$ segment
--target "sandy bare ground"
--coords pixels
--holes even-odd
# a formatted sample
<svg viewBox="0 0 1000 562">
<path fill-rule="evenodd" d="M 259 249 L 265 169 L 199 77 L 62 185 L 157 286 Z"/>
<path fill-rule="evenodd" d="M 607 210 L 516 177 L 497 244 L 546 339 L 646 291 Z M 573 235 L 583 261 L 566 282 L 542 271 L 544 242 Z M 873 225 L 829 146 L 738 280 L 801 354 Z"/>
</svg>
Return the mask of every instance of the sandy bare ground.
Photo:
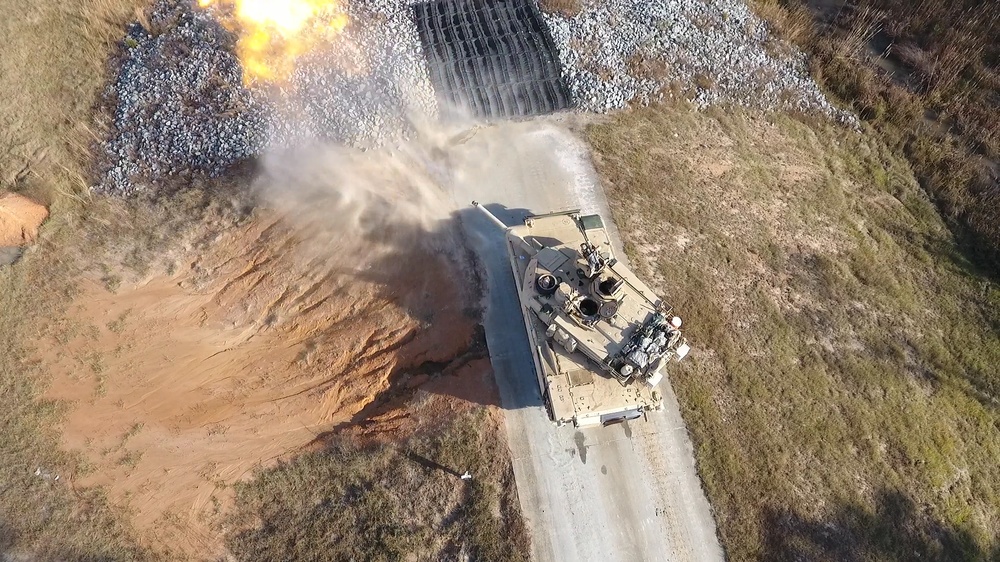
<svg viewBox="0 0 1000 562">
<path fill-rule="evenodd" d="M 406 368 L 428 362 L 445 362 L 468 349 L 476 322 L 464 310 L 462 292 L 433 251 L 417 250 L 406 253 L 373 250 L 365 255 L 344 247 L 334 232 L 324 238 L 300 227 L 290 228 L 279 217 L 261 217 L 217 235 L 210 244 L 178 253 L 175 270 L 109 289 L 107 282 L 87 279 L 63 318 L 55 321 L 36 347 L 35 358 L 52 377 L 48 397 L 65 401 L 69 406 L 63 430 L 64 445 L 81 454 L 90 470 L 68 476 L 73 486 L 105 485 L 113 502 L 126 508 L 139 532 L 156 548 L 197 558 L 222 554 L 223 515 L 231 497 L 230 484 L 251 475 L 254 468 L 303 449 L 319 435 L 386 400 L 376 400 L 391 383 L 415 389 L 427 379 L 407 376 Z M 468 367 L 431 381 L 427 388 L 455 395 L 484 388 L 482 371 Z M 399 424 L 399 415 L 373 412 Z"/>
</svg>

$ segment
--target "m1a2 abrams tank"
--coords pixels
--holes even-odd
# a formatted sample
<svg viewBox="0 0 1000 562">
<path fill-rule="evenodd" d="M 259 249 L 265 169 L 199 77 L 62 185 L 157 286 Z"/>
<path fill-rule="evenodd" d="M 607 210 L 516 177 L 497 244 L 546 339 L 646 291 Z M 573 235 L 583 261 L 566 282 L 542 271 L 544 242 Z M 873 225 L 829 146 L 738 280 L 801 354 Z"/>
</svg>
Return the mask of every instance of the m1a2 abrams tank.
<svg viewBox="0 0 1000 562">
<path fill-rule="evenodd" d="M 526 217 L 523 225 L 508 227 L 477 202 L 472 202 L 506 232 L 506 246 L 533 355 L 540 390 L 553 420 L 560 424 L 571 422 L 578 426 L 608 424 L 641 417 L 645 411 L 662 408 L 662 397 L 658 387 L 667 363 L 683 359 L 691 349 L 679 329 L 681 323 L 670 308 L 614 256 L 608 234 L 599 215 L 580 215 L 578 210 Z"/>
</svg>

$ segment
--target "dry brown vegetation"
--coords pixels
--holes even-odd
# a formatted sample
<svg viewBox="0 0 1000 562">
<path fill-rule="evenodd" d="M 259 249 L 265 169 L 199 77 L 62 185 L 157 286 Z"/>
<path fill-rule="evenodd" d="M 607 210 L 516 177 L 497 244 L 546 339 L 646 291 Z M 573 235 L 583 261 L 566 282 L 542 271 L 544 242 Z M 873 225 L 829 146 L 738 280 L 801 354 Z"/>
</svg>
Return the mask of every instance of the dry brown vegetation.
<svg viewBox="0 0 1000 562">
<path fill-rule="evenodd" d="M 120 35 L 123 23 L 141 2 L 106 0 L 21 2 L 1 0 L 0 9 L 0 109 L 0 191 L 22 191 L 52 206 L 54 213 L 37 247 L 17 266 L 0 271 L 0 434 L 0 553 L 14 557 L 30 553 L 33 560 L 116 559 L 143 560 L 144 555 L 99 490 L 74 490 L 64 485 L 59 469 L 75 462 L 73 455 L 60 450 L 53 426 L 62 411 L 58 404 L 37 399 L 44 382 L 28 377 L 22 340 L 30 340 L 35 333 L 32 321 L 57 308 L 73 290 L 59 259 L 45 262 L 36 258 L 53 244 L 73 239 L 85 190 L 86 150 L 92 139 L 89 129 L 90 113 L 106 77 L 105 66 L 113 41 Z"/>
<path fill-rule="evenodd" d="M 681 313 L 696 351 L 670 376 L 696 444 L 696 458 L 729 558 L 735 561 L 994 560 L 1000 557 L 1000 347 L 1000 290 L 970 267 L 934 206 L 914 179 L 909 165 L 875 137 L 821 123 L 809 125 L 782 115 L 765 116 L 732 111 L 703 114 L 662 107 L 627 112 L 589 128 L 598 170 L 605 179 L 614 217 L 637 268 Z"/>
<path fill-rule="evenodd" d="M 543 11 L 558 14 L 564 17 L 571 18 L 580 13 L 583 8 L 583 0 L 539 0 L 539 8 Z"/>
<path fill-rule="evenodd" d="M 813 75 L 823 87 L 855 110 L 888 145 L 907 158 L 922 186 L 926 189 L 950 223 L 965 251 L 981 268 L 997 273 L 1000 262 L 1000 41 L 1000 4 L 996 0 L 984 1 L 936 2 L 928 0 L 864 0 L 843 5 L 831 4 L 825 13 L 817 13 L 800 0 L 757 0 L 751 4 L 784 36 L 812 54 Z"/>
<path fill-rule="evenodd" d="M 236 558 L 247 562 L 346 560 L 475 560 L 510 562 L 527 560 L 528 536 L 518 508 L 510 467 L 482 453 L 507 447 L 497 410 L 490 420 L 482 409 L 447 421 L 433 433 L 360 446 L 352 440 L 336 440 L 321 452 L 304 455 L 258 475 L 254 481 L 236 486 L 237 506 L 230 523 L 229 546 Z M 467 470 L 473 479 L 461 480 L 459 476 Z"/>
<path fill-rule="evenodd" d="M 85 155 L 94 137 L 91 129 L 91 112 L 107 76 L 106 67 L 109 54 L 122 33 L 124 23 L 133 17 L 136 7 L 147 3 L 141 0 L 85 0 L 78 2 L 0 0 L 0 9 L 4 15 L 0 22 L 0 119 L 0 190 L 24 191 L 44 201 L 60 203 L 59 195 L 73 196 L 85 191 Z"/>
</svg>

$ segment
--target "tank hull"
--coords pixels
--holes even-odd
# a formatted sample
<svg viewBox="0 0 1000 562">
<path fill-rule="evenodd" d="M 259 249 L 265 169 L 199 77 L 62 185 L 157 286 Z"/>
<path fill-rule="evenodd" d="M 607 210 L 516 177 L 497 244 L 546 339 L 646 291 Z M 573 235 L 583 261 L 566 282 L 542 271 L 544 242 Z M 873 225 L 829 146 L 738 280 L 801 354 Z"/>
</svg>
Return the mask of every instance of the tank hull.
<svg viewBox="0 0 1000 562">
<path fill-rule="evenodd" d="M 525 224 L 506 229 L 506 247 L 528 337 L 532 349 L 537 382 L 551 419 L 559 424 L 572 423 L 578 427 L 605 424 L 642 417 L 647 411 L 662 408 L 662 396 L 652 379 L 630 379 L 614 368 L 612 358 L 621 356 L 623 347 L 642 327 L 669 310 L 656 295 L 624 266 L 617 264 L 606 229 L 597 215 L 582 217 L 575 211 L 526 218 Z M 588 286 L 600 276 L 588 275 L 586 258 L 577 250 L 584 242 L 599 250 L 604 262 L 600 272 L 618 283 L 618 297 L 591 304 L 582 302 L 594 293 Z M 565 311 L 582 303 L 593 309 L 595 320 L 581 319 Z M 555 290 L 539 282 L 539 275 L 556 276 L 558 286 Z M 613 310 L 606 310 L 613 299 Z"/>
</svg>

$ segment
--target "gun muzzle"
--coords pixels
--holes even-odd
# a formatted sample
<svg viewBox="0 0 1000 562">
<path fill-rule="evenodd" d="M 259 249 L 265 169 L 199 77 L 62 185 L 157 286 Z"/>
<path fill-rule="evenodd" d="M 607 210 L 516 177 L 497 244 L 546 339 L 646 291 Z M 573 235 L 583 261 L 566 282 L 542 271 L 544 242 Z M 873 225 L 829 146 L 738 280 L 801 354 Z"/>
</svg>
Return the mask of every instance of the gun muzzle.
<svg viewBox="0 0 1000 562">
<path fill-rule="evenodd" d="M 472 204 L 473 206 L 478 208 L 493 222 L 501 229 L 505 231 L 508 230 L 509 227 L 501 221 L 484 206 L 477 201 L 473 201 Z"/>
</svg>

